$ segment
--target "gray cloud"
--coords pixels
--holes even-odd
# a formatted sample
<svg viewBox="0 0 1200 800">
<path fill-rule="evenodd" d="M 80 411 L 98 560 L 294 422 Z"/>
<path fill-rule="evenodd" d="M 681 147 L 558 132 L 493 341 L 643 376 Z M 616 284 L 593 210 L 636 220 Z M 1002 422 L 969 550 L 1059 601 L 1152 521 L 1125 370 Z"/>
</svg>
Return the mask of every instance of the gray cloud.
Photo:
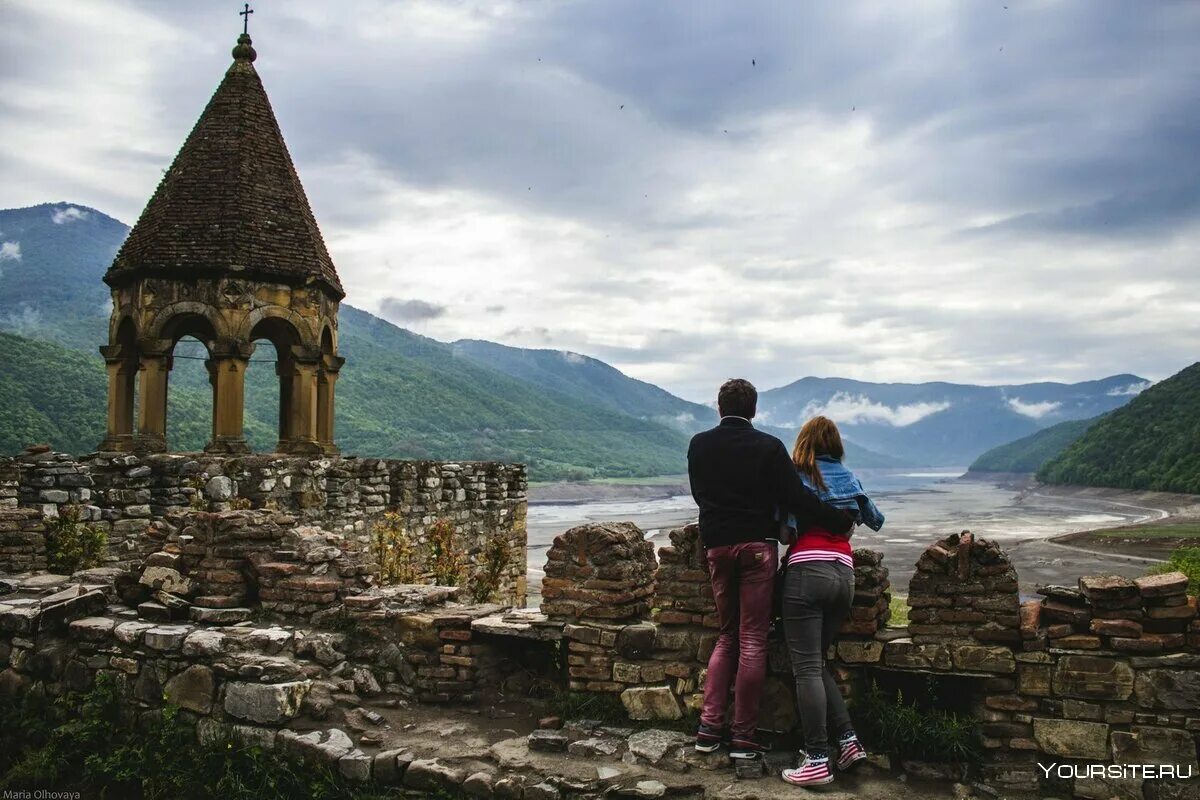
<svg viewBox="0 0 1200 800">
<path fill-rule="evenodd" d="M 1142 192 L 1125 192 L 1090 203 L 1041 212 L 1031 212 L 967 231 L 971 234 L 1004 232 L 1009 233 L 1036 233 L 1123 238 L 1169 234 L 1173 229 L 1191 222 L 1200 214 L 1200 193 L 1194 180 L 1160 189 Z"/>
<path fill-rule="evenodd" d="M 1190 362 L 1200 347 L 1200 279 L 1193 258 L 1200 239 L 1200 59 L 1200 6 L 1188 2 L 989 4 L 815 4 L 684 0 L 554 3 L 353 0 L 344 13 L 316 0 L 261 8 L 251 22 L 260 71 L 352 302 L 443 339 L 484 338 L 591 354 L 693 398 L 710 399 L 711 387 L 730 374 L 746 374 L 766 388 L 810 373 L 885 380 L 1076 380 L 1125 371 L 1160 379 Z M 81 0 L 71 8 L 13 0 L 0 35 L 0 206 L 20 206 L 61 198 L 133 221 L 225 69 L 239 20 L 201 3 Z"/>
<path fill-rule="evenodd" d="M 393 297 L 385 297 L 380 301 L 379 310 L 380 315 L 389 320 L 400 324 L 422 322 L 436 319 L 443 316 L 448 312 L 445 306 L 418 299 L 404 299 Z"/>
</svg>

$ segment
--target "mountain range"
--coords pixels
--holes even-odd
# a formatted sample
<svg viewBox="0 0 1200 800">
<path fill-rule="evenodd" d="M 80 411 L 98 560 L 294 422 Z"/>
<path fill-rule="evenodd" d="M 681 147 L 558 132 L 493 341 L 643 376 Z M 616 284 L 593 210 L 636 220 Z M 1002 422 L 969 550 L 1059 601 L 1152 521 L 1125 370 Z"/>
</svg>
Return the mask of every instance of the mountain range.
<svg viewBox="0 0 1200 800">
<path fill-rule="evenodd" d="M 598 359 L 564 351 L 523 349 L 477 340 L 444 343 L 415 334 L 345 303 L 339 314 L 339 349 L 348 361 L 338 385 L 338 441 L 345 452 L 368 456 L 521 460 L 536 480 L 642 476 L 683 472 L 688 437 L 715 422 L 715 411 L 628 376 Z M 0 388 L 8 406 L 0 411 L 0 452 L 10 452 L 34 440 L 77 452 L 90 450 L 103 435 L 104 372 L 95 347 L 105 340 L 110 295 L 100 279 L 129 229 L 124 224 L 96 210 L 64 202 L 0 211 L 0 330 L 9 333 L 0 339 Z M 1064 420 L 1089 418 L 1122 405 L 1148 384 L 1136 375 L 1120 375 L 1087 383 L 986 387 L 943 383 L 879 384 L 832 378 L 807 378 L 761 394 L 758 424 L 789 443 L 799 423 L 816 412 L 837 419 L 847 441 L 848 461 L 857 467 L 966 464 L 983 451 Z M 174 449 L 197 449 L 205 443 L 210 423 L 209 391 L 200 343 L 182 340 L 172 373 L 168 436 Z M 270 450 L 274 442 L 278 387 L 267 348 L 260 348 L 247 374 L 246 433 L 255 450 Z M 53 380 L 46 369 L 29 371 L 28 364 L 53 366 Z"/>
<path fill-rule="evenodd" d="M 453 344 L 455 352 L 547 390 L 562 393 L 580 400 L 604 404 L 610 408 L 678 430 L 689 436 L 712 426 L 716 420 L 715 408 L 681 399 L 652 384 L 630 378 L 606 363 L 577 353 L 556 350 L 517 348 L 479 340 L 460 340 Z M 846 441 L 847 461 L 861 467 L 899 467 L 912 463 L 904 459 L 869 450 L 852 441 Z M 760 417 L 755 420 L 756 426 L 789 443 L 794 439 L 796 430 L 772 425 Z"/>
<path fill-rule="evenodd" d="M 984 386 L 937 382 L 916 384 L 870 383 L 837 378 L 804 378 L 791 384 L 762 393 L 759 412 L 770 425 L 792 430 L 817 413 L 834 418 L 845 436 L 866 448 L 925 465 L 966 465 L 987 450 L 1064 421 L 1090 418 L 1123 405 L 1150 384 L 1136 375 L 1122 374 L 1099 380 L 1072 384 L 1054 383 Z"/>
</svg>

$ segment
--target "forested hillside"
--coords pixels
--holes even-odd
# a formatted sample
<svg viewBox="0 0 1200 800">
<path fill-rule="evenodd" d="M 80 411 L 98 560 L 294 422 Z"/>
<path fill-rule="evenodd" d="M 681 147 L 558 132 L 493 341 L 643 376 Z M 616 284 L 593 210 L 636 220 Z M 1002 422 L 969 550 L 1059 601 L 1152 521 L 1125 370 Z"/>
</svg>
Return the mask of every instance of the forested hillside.
<svg viewBox="0 0 1200 800">
<path fill-rule="evenodd" d="M 1082 437 L 1038 471 L 1038 478 L 1049 483 L 1090 485 L 1194 493 L 1200 493 L 1200 362 L 1144 391 L 1126 406 L 1102 417 Z"/>
<path fill-rule="evenodd" d="M 1034 473 L 1049 460 L 1059 454 L 1083 435 L 1100 417 L 1096 418 L 1063 422 L 1012 442 L 993 448 L 982 455 L 970 465 L 969 472 Z"/>
<path fill-rule="evenodd" d="M 53 442 L 61 448 L 76 452 L 93 450 L 103 434 L 106 381 L 101 359 L 51 343 L 33 341 L 0 331 L 0 455 L 10 454 L 32 442 Z"/>
</svg>

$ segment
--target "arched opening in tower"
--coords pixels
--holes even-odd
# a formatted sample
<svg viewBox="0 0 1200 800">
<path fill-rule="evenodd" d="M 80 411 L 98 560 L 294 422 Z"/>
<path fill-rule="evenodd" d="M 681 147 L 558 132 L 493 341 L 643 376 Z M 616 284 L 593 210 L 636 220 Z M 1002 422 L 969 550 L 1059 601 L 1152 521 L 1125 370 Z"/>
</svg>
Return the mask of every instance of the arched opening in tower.
<svg viewBox="0 0 1200 800">
<path fill-rule="evenodd" d="M 272 453 L 278 451 L 280 411 L 280 381 L 276 372 L 277 350 L 268 343 L 261 343 L 255 349 L 247 367 L 245 378 L 244 434 L 250 449 L 257 453 Z"/>
<path fill-rule="evenodd" d="M 183 336 L 175 344 L 172 354 L 168 391 L 166 437 L 171 450 L 191 452 L 203 450 L 210 440 L 212 429 L 213 401 L 209 375 L 204 363 L 208 358 L 208 349 L 203 341 L 193 336 Z"/>
<path fill-rule="evenodd" d="M 261 425 L 261 432 L 246 430 L 254 450 L 282 452 L 288 450 L 297 428 L 295 401 L 297 391 L 304 390 L 297 386 L 294 348 L 301 344 L 300 334 L 289 320 L 279 317 L 268 317 L 257 323 L 250 333 L 251 342 L 268 342 L 272 347 L 257 345 L 249 372 L 253 374 L 253 384 L 247 379 L 247 419 L 254 418 L 256 425 Z M 275 358 L 274 378 L 270 371 L 269 363 L 272 353 Z"/>
<path fill-rule="evenodd" d="M 144 424 L 159 415 L 165 422 L 166 439 L 170 449 L 181 451 L 199 451 L 205 447 L 212 435 L 215 397 L 208 364 L 217 335 L 210 320 L 198 313 L 187 313 L 171 318 L 161 329 L 161 340 L 169 345 L 169 349 L 157 358 L 144 358 L 142 380 L 145 390 L 139 393 L 144 407 L 139 409 L 139 417 Z"/>
</svg>

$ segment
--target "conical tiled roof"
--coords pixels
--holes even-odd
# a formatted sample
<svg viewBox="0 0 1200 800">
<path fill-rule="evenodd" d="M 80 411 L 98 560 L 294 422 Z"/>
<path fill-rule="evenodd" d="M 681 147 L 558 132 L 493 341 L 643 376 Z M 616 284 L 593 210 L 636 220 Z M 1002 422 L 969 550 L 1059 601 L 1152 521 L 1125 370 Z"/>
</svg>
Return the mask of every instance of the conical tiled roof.
<svg viewBox="0 0 1200 800">
<path fill-rule="evenodd" d="M 242 34 L 233 52 L 234 61 L 108 270 L 104 281 L 113 286 L 147 275 L 182 278 L 232 274 L 293 284 L 313 282 L 326 285 L 340 299 L 344 293 L 254 64 L 255 54 L 248 35 Z"/>
</svg>

